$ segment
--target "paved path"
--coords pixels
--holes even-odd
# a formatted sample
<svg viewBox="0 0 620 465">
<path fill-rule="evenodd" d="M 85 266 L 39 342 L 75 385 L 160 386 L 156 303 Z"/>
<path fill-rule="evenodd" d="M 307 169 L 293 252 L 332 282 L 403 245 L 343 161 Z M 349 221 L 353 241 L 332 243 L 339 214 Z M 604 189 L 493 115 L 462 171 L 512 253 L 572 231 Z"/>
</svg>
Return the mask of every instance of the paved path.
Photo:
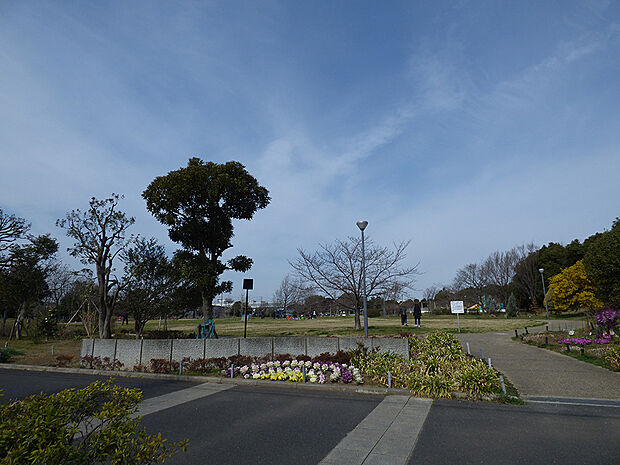
<svg viewBox="0 0 620 465">
<path fill-rule="evenodd" d="M 620 400 L 620 374 L 564 355 L 511 340 L 515 333 L 469 333 L 457 335 L 464 347 L 469 343 L 472 355 L 480 358 L 484 352 L 485 359 L 490 357 L 494 366 L 506 375 L 523 396 L 530 398 L 546 398 L 605 399 Z M 582 323 L 574 322 L 575 328 Z"/>
</svg>

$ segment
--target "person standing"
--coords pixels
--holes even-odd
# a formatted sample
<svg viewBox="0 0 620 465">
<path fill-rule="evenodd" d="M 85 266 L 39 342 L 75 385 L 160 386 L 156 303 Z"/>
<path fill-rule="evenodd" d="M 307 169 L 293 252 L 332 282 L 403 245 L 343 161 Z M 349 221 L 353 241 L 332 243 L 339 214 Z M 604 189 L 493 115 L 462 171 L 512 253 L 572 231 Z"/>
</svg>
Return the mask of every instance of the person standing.
<svg viewBox="0 0 620 465">
<path fill-rule="evenodd" d="M 401 307 L 399 311 L 399 315 L 401 316 L 401 326 L 407 326 L 407 312 L 405 307 Z"/>
<path fill-rule="evenodd" d="M 415 326 L 420 327 L 421 327 L 421 306 L 419 302 L 420 301 L 415 301 L 414 306 L 413 315 L 414 313 L 414 322 Z"/>
</svg>

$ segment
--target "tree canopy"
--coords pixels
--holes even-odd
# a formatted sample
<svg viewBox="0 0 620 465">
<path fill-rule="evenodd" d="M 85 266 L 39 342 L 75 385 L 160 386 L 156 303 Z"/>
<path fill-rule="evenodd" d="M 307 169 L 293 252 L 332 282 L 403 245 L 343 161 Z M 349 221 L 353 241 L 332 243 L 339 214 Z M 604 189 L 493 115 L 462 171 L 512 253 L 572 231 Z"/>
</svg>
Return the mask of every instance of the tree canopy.
<svg viewBox="0 0 620 465">
<path fill-rule="evenodd" d="M 589 277 L 593 280 L 596 286 L 597 297 L 607 304 L 620 308 L 620 218 L 616 218 L 611 230 L 598 234 L 588 240 L 588 247 L 583 261 Z"/>
<path fill-rule="evenodd" d="M 251 220 L 258 209 L 266 208 L 270 200 L 268 190 L 249 174 L 241 163 L 233 161 L 222 164 L 202 161 L 198 158 L 191 158 L 186 167 L 168 173 L 153 180 L 142 195 L 146 201 L 148 210 L 163 224 L 169 227 L 169 238 L 182 246 L 183 250 L 176 252 L 175 259 L 181 264 L 184 274 L 201 292 L 204 318 L 212 318 L 212 300 L 220 293 L 233 291 L 231 281 L 220 282 L 220 275 L 228 269 L 243 272 L 250 269 L 253 260 L 242 255 L 229 259 L 226 263 L 220 260 L 225 251 L 230 248 L 234 231 L 232 219 Z"/>
<path fill-rule="evenodd" d="M 584 309 L 590 313 L 603 306 L 602 302 L 595 297 L 595 288 L 588 276 L 582 260 L 580 260 L 573 265 L 564 269 L 556 275 L 550 278 L 550 287 L 548 293 L 548 299 L 556 310 L 562 311 L 579 310 Z"/>
</svg>

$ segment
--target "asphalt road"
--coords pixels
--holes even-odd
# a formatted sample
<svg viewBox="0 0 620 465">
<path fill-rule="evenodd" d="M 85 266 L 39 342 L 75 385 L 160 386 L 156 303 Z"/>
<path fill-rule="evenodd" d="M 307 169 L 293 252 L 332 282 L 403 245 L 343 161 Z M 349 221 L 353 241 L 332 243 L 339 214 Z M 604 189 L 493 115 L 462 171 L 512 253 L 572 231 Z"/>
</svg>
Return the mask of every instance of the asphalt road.
<svg viewBox="0 0 620 465">
<path fill-rule="evenodd" d="M 105 381 L 111 377 L 104 376 L 95 376 L 87 374 L 70 374 L 49 372 L 27 371 L 0 368 L 0 402 L 6 402 L 11 399 L 22 399 L 29 396 L 41 393 L 50 394 L 56 393 L 66 388 L 82 388 L 97 380 Z M 116 377 L 115 384 L 125 387 L 142 389 L 144 399 L 157 396 L 195 385 L 191 382 Z"/>
<path fill-rule="evenodd" d="M 119 385 L 142 388 L 149 409 L 142 421 L 148 432 L 159 432 L 171 441 L 188 438 L 190 443 L 187 453 L 179 453 L 168 460 L 166 464 L 317 464 L 335 448 L 342 447 L 348 434 L 373 416 L 385 402 L 382 396 L 344 393 L 329 391 L 304 391 L 270 387 L 223 387 L 181 382 L 131 378 L 116 378 Z M 617 464 L 620 456 L 620 407 L 538 404 L 519 406 L 439 400 L 434 402 L 420 432 L 408 464 L 458 464 L 514 463 L 575 464 L 595 462 L 599 464 Z M 98 378 L 90 375 L 19 371 L 0 369 L 0 389 L 4 389 L 6 398 L 21 398 L 40 391 L 51 393 L 66 387 L 82 387 Z M 363 463 L 352 459 L 349 463 Z"/>
<path fill-rule="evenodd" d="M 518 464 L 616 464 L 620 463 L 620 407 L 601 407 L 549 404 L 531 404 L 520 406 L 438 400 L 433 405 L 422 430 L 410 464 Z"/>
</svg>

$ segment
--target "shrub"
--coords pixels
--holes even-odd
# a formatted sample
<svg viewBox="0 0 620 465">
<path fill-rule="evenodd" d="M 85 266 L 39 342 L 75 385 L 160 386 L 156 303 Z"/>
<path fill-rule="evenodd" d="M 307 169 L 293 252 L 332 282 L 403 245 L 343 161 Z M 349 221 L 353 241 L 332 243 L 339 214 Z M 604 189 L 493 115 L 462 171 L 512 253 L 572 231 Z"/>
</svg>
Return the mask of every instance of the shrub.
<svg viewBox="0 0 620 465">
<path fill-rule="evenodd" d="M 179 362 L 167 360 L 168 359 L 151 359 L 150 362 L 151 367 L 151 371 L 155 373 L 166 373 L 177 372 L 179 368 Z"/>
<path fill-rule="evenodd" d="M 518 313 L 517 303 L 517 299 L 513 293 L 512 292 L 508 300 L 506 310 L 508 316 L 511 317 L 516 317 Z"/>
<path fill-rule="evenodd" d="M 604 360 L 616 371 L 620 371 L 620 346 L 617 345 L 610 347 L 607 351 L 603 356 Z"/>
<path fill-rule="evenodd" d="M 81 358 L 81 365 L 85 367 L 87 366 L 91 369 L 108 370 L 119 370 L 125 365 L 117 359 L 112 360 L 108 357 L 104 357 L 102 360 L 100 356 L 85 356 Z"/>
<path fill-rule="evenodd" d="M 595 315 L 595 319 L 599 327 L 605 330 L 608 334 L 613 331 L 615 332 L 617 326 L 620 321 L 620 310 L 615 310 L 608 306 L 602 309 L 597 311 Z"/>
<path fill-rule="evenodd" d="M 8 363 L 14 355 L 23 355 L 24 353 L 20 351 L 10 348 L 0 348 L 0 363 Z"/>
<path fill-rule="evenodd" d="M 65 367 L 69 364 L 70 364 L 74 357 L 69 355 L 60 355 L 56 357 L 56 359 L 57 363 L 55 364 L 59 367 Z"/>
<path fill-rule="evenodd" d="M 350 363 L 359 368 L 364 376 L 379 384 L 387 385 L 387 371 L 391 372 L 392 386 L 397 387 L 406 387 L 415 395 L 434 397 L 448 397 L 452 391 L 466 392 L 470 397 L 477 398 L 484 394 L 502 392 L 498 373 L 487 366 L 484 362 L 468 356 L 464 353 L 458 340 L 453 336 L 444 332 L 433 332 L 423 339 L 418 339 L 414 336 L 409 336 L 410 357 L 409 361 L 393 353 L 380 353 L 361 348 L 353 352 Z"/>
<path fill-rule="evenodd" d="M 145 331 L 143 335 L 144 339 L 188 339 L 188 338 L 192 339 L 195 337 L 194 333 L 187 333 L 182 331 L 176 330 L 153 330 L 149 331 Z"/>
<path fill-rule="evenodd" d="M 140 464 L 161 463 L 179 449 L 186 450 L 187 441 L 167 445 L 160 435 L 148 435 L 144 429 L 138 429 L 140 418 L 130 419 L 131 414 L 135 413 L 142 396 L 139 390 L 122 388 L 109 381 L 105 383 L 98 381 L 80 390 L 68 389 L 52 395 L 41 394 L 18 401 L 0 405 L 0 463 L 38 463 L 51 465 L 78 464 Z"/>
</svg>

